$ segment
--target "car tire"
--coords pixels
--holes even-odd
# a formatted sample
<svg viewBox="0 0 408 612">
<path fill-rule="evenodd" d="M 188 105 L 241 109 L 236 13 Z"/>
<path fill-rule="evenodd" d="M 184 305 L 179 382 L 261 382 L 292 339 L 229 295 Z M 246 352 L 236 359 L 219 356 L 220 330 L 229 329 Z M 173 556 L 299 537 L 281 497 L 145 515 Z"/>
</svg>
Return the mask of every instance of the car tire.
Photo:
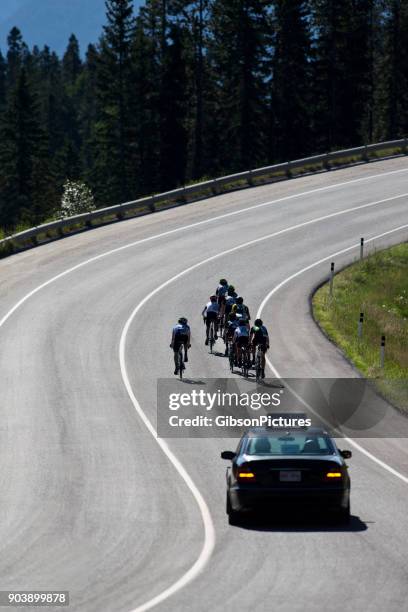
<svg viewBox="0 0 408 612">
<path fill-rule="evenodd" d="M 336 517 L 339 523 L 344 524 L 346 524 L 350 522 L 351 515 L 350 508 L 350 504 L 348 504 L 346 508 L 340 507 L 342 508 L 339 508 L 336 514 Z"/>
<path fill-rule="evenodd" d="M 240 513 L 232 509 L 230 498 L 227 492 L 226 499 L 226 512 L 228 516 L 228 521 L 230 525 L 234 526 L 239 524 L 240 522 Z"/>
</svg>

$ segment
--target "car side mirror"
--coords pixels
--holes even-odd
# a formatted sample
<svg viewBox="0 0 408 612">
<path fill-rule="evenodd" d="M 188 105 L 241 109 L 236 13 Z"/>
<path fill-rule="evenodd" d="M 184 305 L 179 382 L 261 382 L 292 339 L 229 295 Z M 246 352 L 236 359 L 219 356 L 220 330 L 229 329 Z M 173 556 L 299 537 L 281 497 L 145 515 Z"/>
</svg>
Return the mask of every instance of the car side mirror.
<svg viewBox="0 0 408 612">
<path fill-rule="evenodd" d="M 225 451 L 221 452 L 221 458 L 227 460 L 231 460 L 231 461 L 235 458 L 236 454 L 235 452 L 231 451 Z"/>
<path fill-rule="evenodd" d="M 342 450 L 341 449 L 340 454 L 344 459 L 348 459 L 352 457 L 352 452 L 349 450 Z"/>
</svg>

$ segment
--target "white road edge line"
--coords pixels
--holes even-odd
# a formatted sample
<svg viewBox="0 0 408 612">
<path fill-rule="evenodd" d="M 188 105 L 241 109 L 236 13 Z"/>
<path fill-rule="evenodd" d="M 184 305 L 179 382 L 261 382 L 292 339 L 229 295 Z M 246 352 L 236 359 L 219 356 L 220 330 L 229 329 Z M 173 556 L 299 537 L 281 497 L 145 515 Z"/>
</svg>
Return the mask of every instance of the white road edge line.
<svg viewBox="0 0 408 612">
<path fill-rule="evenodd" d="M 335 257 L 359 247 L 359 243 L 351 246 L 331 254 L 307 266 L 288 277 L 272 289 L 263 300 L 259 307 L 256 318 L 260 318 L 263 310 L 265 306 L 272 296 L 278 292 L 281 288 L 300 275 Z M 402 474 L 386 463 L 378 458 L 352 439 L 351 438 L 342 436 L 348 443 L 374 462 L 390 473 L 408 485 L 408 477 Z M 408 224 L 406 224 L 382 233 L 365 240 L 366 244 L 374 241 L 391 234 L 408 228 Z M 266 355 L 266 361 L 273 374 L 278 378 L 284 379 L 279 373 L 277 369 Z M 316 414 L 312 407 L 291 388 L 287 385 L 292 393 L 311 411 Z M 316 415 L 324 422 L 329 425 L 320 415 Z"/>
<path fill-rule="evenodd" d="M 136 608 L 133 612 L 140 612 L 151 609 L 181 589 L 198 575 L 205 566 L 211 555 L 215 545 L 215 531 L 212 519 L 206 502 L 185 468 L 170 449 L 165 441 L 157 436 L 157 432 L 141 407 L 133 392 L 127 372 L 125 355 L 126 351 L 126 340 L 129 329 L 136 315 L 146 302 L 164 286 L 169 283 L 166 283 L 153 291 L 142 300 L 134 310 L 126 323 L 121 335 L 119 350 L 119 356 L 122 378 L 129 396 L 136 411 L 156 441 L 182 478 L 193 495 L 197 503 L 200 510 L 204 526 L 204 545 L 198 558 L 190 569 L 178 580 L 165 590 L 149 601 Z"/>
<path fill-rule="evenodd" d="M 129 396 L 136 410 L 156 440 L 177 469 L 175 460 L 184 471 L 180 473 L 192 492 L 197 501 L 200 499 L 199 507 L 202 514 L 205 530 L 205 536 L 210 538 L 209 545 L 205 543 L 198 559 L 189 571 L 167 589 L 149 601 L 136 608 L 131 612 L 143 612 L 152 608 L 174 594 L 182 588 L 199 574 L 209 559 L 215 544 L 215 533 L 210 513 L 206 504 L 200 493 L 181 464 L 172 453 L 167 445 L 162 439 L 158 438 L 155 429 L 141 408 L 133 392 L 126 370 L 126 338 L 131 325 L 136 315 L 146 303 L 163 289 L 177 280 L 205 264 L 251 245 L 274 237 L 308 224 L 322 220 L 322 217 L 312 221 L 305 222 L 241 244 L 204 259 L 183 270 L 164 282 L 147 295 L 134 309 L 126 323 L 121 335 L 119 353 L 120 366 L 123 380 Z M 393 233 L 408 226 L 408 225 L 393 229 L 381 235 Z M 357 245 L 353 245 L 336 254 L 354 249 Z M 374 237 L 365 241 L 367 243 L 379 237 Z M 324 217 L 324 219 L 332 217 L 332 214 Z M 355 207 L 347 211 L 355 211 Z M 396 199 L 403 196 L 397 196 L 392 199 Z M 189 478 L 189 484 L 184 475 Z M 389 470 L 394 470 L 389 465 Z M 193 490 L 189 485 L 193 484 Z M 341 213 L 334 213 L 335 216 Z M 375 458 L 378 463 L 382 463 Z M 300 274 L 296 273 L 293 277 Z M 364 451 L 369 455 L 368 451 Z"/>
<path fill-rule="evenodd" d="M 123 245 L 107 251 L 86 260 L 64 271 L 41 284 L 20 299 L 3 317 L 0 321 L 0 329 L 4 324 L 18 308 L 39 291 L 63 277 L 89 264 L 109 256 L 138 245 L 168 236 L 181 231 L 189 230 L 202 225 L 211 223 L 219 220 L 280 202 L 305 196 L 309 194 L 349 185 L 358 182 L 375 179 L 404 172 L 408 172 L 408 169 L 398 169 L 400 170 L 391 171 L 354 179 L 340 183 L 295 194 L 256 205 L 221 215 L 205 220 L 183 226 Z M 375 205 L 390 200 L 406 196 L 406 194 L 400 194 L 402 195 L 372 203 L 371 205 Z M 321 217 L 315 221 L 324 219 L 327 217 Z M 359 209 L 357 208 L 348 210 L 347 212 Z M 343 210 L 342 212 L 333 214 L 343 214 Z M 363 205 L 362 208 L 366 207 L 368 205 Z"/>
<path fill-rule="evenodd" d="M 295 194 L 221 215 L 202 221 L 177 228 L 106 251 L 69 268 L 40 284 L 20 299 L 0 320 L 0 329 L 13 314 L 27 301 L 43 289 L 60 279 L 90 264 L 109 256 L 143 243 L 196 227 L 222 219 L 276 203 L 302 197 L 312 193 L 321 192 L 359 182 L 375 179 L 408 171 L 408 169 L 402 169 L 394 171 L 385 172 Z M 171 451 L 163 440 L 159 440 L 153 427 L 138 403 L 128 382 L 127 391 L 140 417 L 180 474 L 192 492 L 199 506 L 206 529 L 206 540 L 200 556 L 192 567 L 176 583 L 148 602 L 135 609 L 133 612 L 141 612 L 149 609 L 175 592 L 174 587 L 178 590 L 194 579 L 208 560 L 215 542 L 215 534 L 206 503 L 183 466 Z M 143 300 L 131 315 L 122 333 L 128 329 L 136 313 L 149 298 L 176 279 L 206 263 L 233 252 L 251 245 L 323 220 L 397 199 L 408 196 L 406 194 L 399 195 L 316 218 L 244 243 L 218 254 L 198 263 L 183 271 L 164 283 Z M 120 359 L 121 365 L 126 366 L 121 351 L 125 349 L 126 334 L 120 349 Z M 137 408 L 132 398 L 137 402 Z M 122 372 L 126 374 L 126 367 Z M 211 522 L 210 528 L 208 517 Z"/>
<path fill-rule="evenodd" d="M 251 208 L 242 210 L 212 218 L 212 219 L 185 226 L 146 238 L 138 240 L 102 253 L 86 260 L 72 267 L 65 270 L 36 287 L 24 296 L 4 315 L 0 321 L 0 329 L 12 315 L 17 310 L 30 298 L 43 289 L 69 274 L 101 259 L 144 243 L 180 231 L 193 228 L 212 221 L 216 221 L 223 217 L 244 212 L 244 210 L 254 210 Z M 235 251 L 255 243 L 275 237 L 315 223 L 346 214 L 395 200 L 404 197 L 408 197 L 408 193 L 402 194 L 379 200 L 318 217 L 283 229 L 278 231 L 247 242 L 211 257 L 207 261 Z M 272 204 L 278 200 L 267 203 Z M 194 269 L 193 265 L 188 271 Z M 200 261 L 197 266 L 201 265 Z"/>
</svg>

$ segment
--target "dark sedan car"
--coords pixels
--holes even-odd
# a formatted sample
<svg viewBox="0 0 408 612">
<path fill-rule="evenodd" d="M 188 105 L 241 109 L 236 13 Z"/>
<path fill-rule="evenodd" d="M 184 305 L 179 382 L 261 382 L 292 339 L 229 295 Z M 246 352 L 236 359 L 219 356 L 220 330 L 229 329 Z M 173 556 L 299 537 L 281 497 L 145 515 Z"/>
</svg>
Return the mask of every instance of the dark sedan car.
<svg viewBox="0 0 408 612">
<path fill-rule="evenodd" d="M 323 429 L 313 428 L 291 431 L 262 428 L 249 430 L 241 439 L 236 452 L 226 451 L 221 453 L 222 459 L 232 460 L 232 466 L 227 469 L 227 497 L 226 508 L 230 524 L 234 524 L 245 512 L 259 510 L 270 512 L 280 507 L 285 507 L 296 510 L 312 509 L 323 510 L 340 521 L 347 522 L 350 517 L 350 480 L 345 459 L 351 458 L 351 451 L 339 451 L 335 442 Z"/>
</svg>

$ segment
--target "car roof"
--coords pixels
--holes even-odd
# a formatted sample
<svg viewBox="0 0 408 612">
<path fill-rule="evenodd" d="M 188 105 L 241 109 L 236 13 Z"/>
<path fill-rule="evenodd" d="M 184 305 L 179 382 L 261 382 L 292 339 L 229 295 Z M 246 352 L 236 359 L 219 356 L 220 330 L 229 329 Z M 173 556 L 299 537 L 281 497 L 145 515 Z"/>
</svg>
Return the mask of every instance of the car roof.
<svg viewBox="0 0 408 612">
<path fill-rule="evenodd" d="M 290 434 L 300 433 L 310 435 L 310 434 L 317 435 L 329 436 L 327 431 L 320 427 L 310 427 L 292 428 L 288 429 L 276 427 L 277 428 L 269 427 L 254 427 L 247 431 L 244 436 L 250 437 L 254 437 L 262 435 L 269 435 L 276 432 L 280 433 L 281 435 Z"/>
</svg>

